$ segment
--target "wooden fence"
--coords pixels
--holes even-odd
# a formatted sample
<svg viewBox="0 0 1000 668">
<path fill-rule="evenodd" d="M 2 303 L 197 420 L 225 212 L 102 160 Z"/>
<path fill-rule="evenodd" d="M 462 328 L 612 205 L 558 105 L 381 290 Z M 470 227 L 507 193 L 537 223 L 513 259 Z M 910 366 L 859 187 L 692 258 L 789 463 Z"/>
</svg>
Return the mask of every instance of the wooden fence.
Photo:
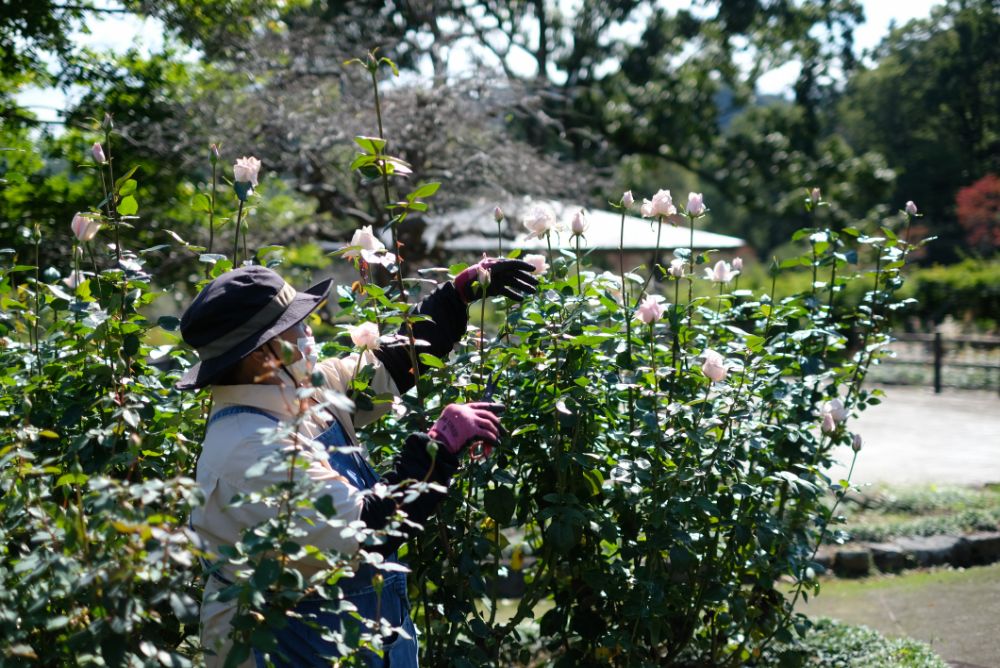
<svg viewBox="0 0 1000 668">
<path fill-rule="evenodd" d="M 961 385 L 947 381 L 946 374 L 952 370 L 982 370 L 989 376 L 989 386 L 995 386 L 1000 392 L 1000 337 L 978 336 L 946 336 L 938 332 L 931 334 L 912 334 L 902 333 L 895 336 L 896 341 L 891 347 L 896 354 L 893 358 L 884 359 L 882 364 L 927 367 L 932 369 L 932 381 L 935 392 L 940 393 L 943 387 Z"/>
</svg>

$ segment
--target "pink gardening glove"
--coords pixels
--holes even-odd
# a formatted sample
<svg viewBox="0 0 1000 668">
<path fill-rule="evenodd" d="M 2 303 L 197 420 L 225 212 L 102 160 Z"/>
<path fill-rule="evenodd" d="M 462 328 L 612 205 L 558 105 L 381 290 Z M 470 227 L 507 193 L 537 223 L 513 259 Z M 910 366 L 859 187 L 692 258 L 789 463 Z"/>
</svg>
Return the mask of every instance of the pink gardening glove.
<svg viewBox="0 0 1000 668">
<path fill-rule="evenodd" d="M 502 404 L 483 402 L 476 402 L 467 404 L 451 404 L 445 407 L 440 416 L 428 433 L 433 440 L 441 442 L 450 453 L 457 454 L 472 442 L 482 442 L 484 453 L 472 453 L 476 456 L 487 456 L 499 439 L 500 425 L 499 415 L 504 409 Z"/>
<path fill-rule="evenodd" d="M 459 273 L 454 280 L 455 287 L 464 302 L 468 303 L 484 297 L 503 296 L 519 302 L 538 291 L 538 279 L 532 275 L 535 266 L 521 260 L 501 258 L 489 258 L 484 256 L 482 260 Z M 485 281 L 485 285 L 479 285 L 481 279 Z"/>
</svg>

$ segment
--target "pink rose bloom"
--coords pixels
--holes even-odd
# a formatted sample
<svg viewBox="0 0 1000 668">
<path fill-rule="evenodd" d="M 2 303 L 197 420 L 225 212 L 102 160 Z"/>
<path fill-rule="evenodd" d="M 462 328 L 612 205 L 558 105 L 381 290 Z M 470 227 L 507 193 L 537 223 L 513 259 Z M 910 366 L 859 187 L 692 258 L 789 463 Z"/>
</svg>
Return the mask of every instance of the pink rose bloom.
<svg viewBox="0 0 1000 668">
<path fill-rule="evenodd" d="M 838 425 L 844 422 L 848 416 L 848 412 L 839 398 L 834 398 L 824 403 L 821 409 L 822 427 L 823 431 L 829 433 L 836 431 Z"/>
<path fill-rule="evenodd" d="M 625 192 L 622 198 L 622 205 L 627 209 L 631 209 L 634 204 L 634 198 L 632 193 L 630 190 Z"/>
<path fill-rule="evenodd" d="M 672 198 L 669 190 L 659 190 L 651 200 L 644 200 L 641 209 L 641 215 L 648 218 L 657 217 L 665 217 L 674 215 L 678 212 L 672 201 Z"/>
<path fill-rule="evenodd" d="M 71 227 L 73 233 L 79 241 L 84 242 L 92 240 L 96 235 L 101 226 L 100 220 L 92 215 L 77 213 L 72 220 Z"/>
<path fill-rule="evenodd" d="M 693 193 L 689 193 L 687 206 L 686 208 L 688 214 L 694 217 L 700 216 L 705 212 L 706 208 L 703 201 L 703 193 Z"/>
<path fill-rule="evenodd" d="M 253 156 L 239 158 L 234 165 L 234 181 L 244 183 L 249 183 L 255 188 L 258 184 L 258 176 L 261 166 L 261 161 Z"/>
<path fill-rule="evenodd" d="M 843 422 L 848 418 L 848 413 L 842 402 L 839 398 L 834 398 L 824 403 L 823 408 L 823 412 L 830 413 L 834 419 L 838 424 Z"/>
<path fill-rule="evenodd" d="M 659 302 L 652 297 L 646 297 L 640 304 L 636 312 L 637 318 L 646 324 L 651 324 L 662 317 L 665 309 Z"/>
<path fill-rule="evenodd" d="M 671 260 L 668 270 L 668 273 L 675 278 L 680 278 L 684 277 L 686 262 L 679 258 L 675 258 Z"/>
<path fill-rule="evenodd" d="M 352 342 L 357 346 L 366 350 L 376 350 L 380 347 L 379 332 L 376 323 L 365 322 L 355 327 L 349 327 L 349 332 Z"/>
<path fill-rule="evenodd" d="M 532 273 L 537 274 L 544 274 L 549 268 L 544 255 L 538 254 L 527 254 L 520 259 L 532 265 L 534 268 Z"/>
<path fill-rule="evenodd" d="M 714 266 L 714 268 L 705 268 L 705 278 L 718 283 L 728 283 L 740 273 L 738 270 L 734 271 L 728 262 L 720 260 Z"/>
<path fill-rule="evenodd" d="M 726 376 L 728 371 L 725 365 L 725 361 L 722 355 L 715 351 L 710 349 L 706 349 L 703 354 L 705 361 L 701 368 L 703 374 L 713 382 L 721 382 Z"/>
<path fill-rule="evenodd" d="M 106 157 L 104 153 L 102 145 L 98 142 L 95 142 L 92 147 L 92 154 L 94 159 L 96 163 L 102 164 L 106 162 Z"/>
<path fill-rule="evenodd" d="M 536 205 L 531 208 L 527 214 L 522 220 L 523 225 L 529 232 L 528 238 L 544 238 L 549 232 L 558 230 L 558 226 L 555 214 L 548 206 Z"/>
<path fill-rule="evenodd" d="M 916 204 L 912 201 L 907 201 L 905 205 L 905 210 L 908 215 L 913 216 L 917 214 L 918 210 Z"/>
</svg>

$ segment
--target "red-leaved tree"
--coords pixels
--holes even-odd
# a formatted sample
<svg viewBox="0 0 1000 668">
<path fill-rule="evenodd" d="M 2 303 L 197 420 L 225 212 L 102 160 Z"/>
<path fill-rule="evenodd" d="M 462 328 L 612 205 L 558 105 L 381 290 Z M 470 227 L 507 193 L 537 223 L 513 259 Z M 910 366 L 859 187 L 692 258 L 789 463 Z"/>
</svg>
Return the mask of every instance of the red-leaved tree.
<svg viewBox="0 0 1000 668">
<path fill-rule="evenodd" d="M 967 241 L 970 246 L 984 255 L 988 255 L 1000 248 L 1000 177 L 994 174 L 988 174 L 972 184 L 958 191 L 956 199 L 958 221 L 965 231 Z"/>
</svg>

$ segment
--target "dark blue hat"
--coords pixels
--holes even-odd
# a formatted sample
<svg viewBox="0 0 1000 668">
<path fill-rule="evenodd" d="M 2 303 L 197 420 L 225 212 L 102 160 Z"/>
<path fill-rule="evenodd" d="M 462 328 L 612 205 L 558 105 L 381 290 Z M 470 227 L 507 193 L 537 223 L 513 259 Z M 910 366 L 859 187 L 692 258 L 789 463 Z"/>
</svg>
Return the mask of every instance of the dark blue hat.
<svg viewBox="0 0 1000 668">
<path fill-rule="evenodd" d="M 197 351 L 200 361 L 188 370 L 175 386 L 180 389 L 195 389 L 211 384 L 212 380 L 266 342 L 303 320 L 325 300 L 333 279 L 327 279 L 300 293 L 275 272 L 262 266 L 245 266 L 219 276 L 206 285 L 183 314 L 180 329 L 183 340 Z"/>
</svg>

